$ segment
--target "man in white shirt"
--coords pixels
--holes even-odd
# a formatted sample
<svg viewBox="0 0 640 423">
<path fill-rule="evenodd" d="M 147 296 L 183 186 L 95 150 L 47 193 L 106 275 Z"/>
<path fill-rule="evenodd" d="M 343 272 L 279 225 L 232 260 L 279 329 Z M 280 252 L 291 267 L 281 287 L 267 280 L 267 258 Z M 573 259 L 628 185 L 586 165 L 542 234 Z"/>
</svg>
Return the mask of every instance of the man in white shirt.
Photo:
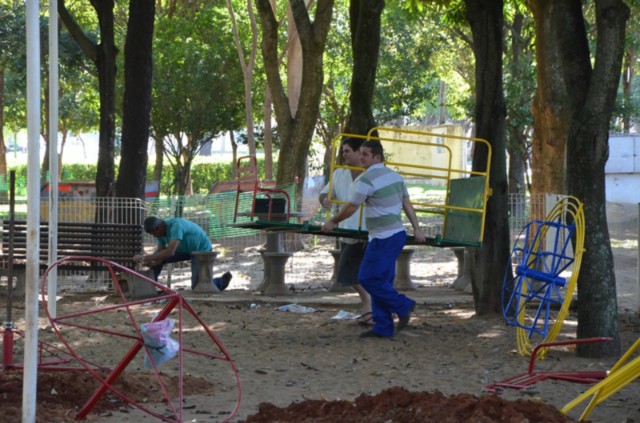
<svg viewBox="0 0 640 423">
<path fill-rule="evenodd" d="M 363 140 L 356 138 L 344 138 L 341 144 L 341 151 L 343 159 L 343 165 L 350 168 L 339 168 L 334 171 L 330 183 L 323 188 L 319 197 L 320 202 L 325 209 L 331 210 L 334 201 L 348 202 L 354 192 L 354 182 L 363 170 L 360 158 L 360 150 Z M 359 324 L 365 326 L 373 324 L 370 294 L 358 283 L 358 274 L 360 266 L 366 247 L 366 241 L 352 238 L 340 238 L 341 246 L 341 252 L 338 267 L 337 282 L 346 286 L 352 286 L 359 296 L 362 303 L 362 312 L 358 319 Z M 367 230 L 364 220 L 360 223 L 360 213 L 356 213 L 340 223 L 340 228 L 346 229 L 358 229 Z M 329 188 L 331 184 L 331 195 L 329 195 Z"/>
</svg>

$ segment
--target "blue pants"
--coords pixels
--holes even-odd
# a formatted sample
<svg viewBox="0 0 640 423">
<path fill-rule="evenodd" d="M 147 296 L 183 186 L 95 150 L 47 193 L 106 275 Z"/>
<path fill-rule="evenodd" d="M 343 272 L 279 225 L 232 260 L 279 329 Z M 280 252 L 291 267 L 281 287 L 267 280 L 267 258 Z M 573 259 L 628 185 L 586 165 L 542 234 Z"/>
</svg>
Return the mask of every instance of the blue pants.
<svg viewBox="0 0 640 423">
<path fill-rule="evenodd" d="M 375 325 L 372 330 L 380 335 L 389 337 L 394 335 L 393 313 L 404 318 L 409 312 L 415 302 L 397 291 L 393 286 L 396 262 L 406 242 L 406 232 L 402 231 L 384 239 L 372 239 L 367 245 L 364 258 L 360 267 L 358 278 L 359 282 L 371 296 L 372 302 L 372 315 Z"/>
<path fill-rule="evenodd" d="M 183 253 L 175 253 L 174 256 L 168 258 L 163 260 L 160 264 L 150 267 L 154 274 L 155 281 L 157 281 L 160 274 L 164 265 L 164 264 L 190 260 L 191 262 L 191 289 L 193 290 L 197 284 L 199 280 L 199 268 L 198 264 L 196 260 L 191 254 Z"/>
</svg>

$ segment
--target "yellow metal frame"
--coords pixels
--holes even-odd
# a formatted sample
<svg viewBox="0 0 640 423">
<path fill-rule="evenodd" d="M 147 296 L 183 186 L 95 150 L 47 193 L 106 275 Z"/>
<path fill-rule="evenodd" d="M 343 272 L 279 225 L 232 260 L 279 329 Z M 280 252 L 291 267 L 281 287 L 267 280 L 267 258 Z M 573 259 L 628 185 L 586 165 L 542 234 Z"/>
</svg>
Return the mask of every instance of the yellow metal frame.
<svg viewBox="0 0 640 423">
<path fill-rule="evenodd" d="M 640 337 L 632 346 L 616 363 L 609 372 L 606 378 L 589 389 L 572 401 L 563 407 L 560 411 L 564 414 L 566 414 L 589 397 L 592 397 L 590 401 L 580 417 L 579 421 L 583 421 L 587 419 L 592 410 L 598 405 L 627 385 L 640 377 L 640 356 L 635 358 L 627 363 L 629 359 L 636 351 L 640 346 Z"/>
<path fill-rule="evenodd" d="M 583 205 L 577 198 L 570 196 L 565 196 L 557 202 L 552 210 L 547 214 L 545 221 L 556 221 L 563 218 L 566 222 L 570 217 L 575 225 L 575 233 L 576 241 L 574 247 L 574 261 L 571 276 L 566 286 L 564 299 L 554 323 L 544 339 L 539 343 L 549 343 L 555 341 L 562 328 L 563 323 L 568 313 L 576 286 L 584 250 L 585 222 Z M 529 331 L 520 326 L 516 330 L 517 347 L 521 355 L 529 356 L 536 346 L 532 344 L 529 335 Z M 527 308 L 525 302 L 527 291 L 527 283 L 522 283 L 523 288 L 517 320 L 523 327 L 526 319 L 531 318 L 526 314 Z M 545 239 L 545 234 L 548 228 L 544 225 L 541 230 L 546 231 L 531 248 L 532 251 L 539 251 L 545 247 L 541 245 L 541 240 Z M 544 348 L 539 351 L 538 355 L 541 359 L 545 357 L 550 348 Z M 536 303 L 533 308 L 538 308 Z"/>
<path fill-rule="evenodd" d="M 341 165 L 337 163 L 340 154 L 339 150 L 341 142 L 345 137 L 357 138 L 365 140 L 378 140 L 382 142 L 390 142 L 417 146 L 423 148 L 443 148 L 448 156 L 448 167 L 442 167 L 385 161 L 385 165 L 395 167 L 400 175 L 404 177 L 418 177 L 445 180 L 446 193 L 444 204 L 412 201 L 412 205 L 417 213 L 425 213 L 440 214 L 444 216 L 443 231 L 446 231 L 448 213 L 453 210 L 463 211 L 481 214 L 480 244 L 483 240 L 486 215 L 487 200 L 491 193 L 489 185 L 489 178 L 492 150 L 489 142 L 478 138 L 466 137 L 389 127 L 375 127 L 366 135 L 343 133 L 334 138 L 332 142 L 332 159 L 330 167 L 329 191 L 328 195 L 330 200 L 338 204 L 346 204 L 346 202 L 336 200 L 331 197 L 334 170 L 341 168 L 348 169 L 362 169 Z M 487 160 L 484 172 L 474 171 L 452 167 L 452 158 L 453 154 L 449 146 L 427 141 L 433 137 L 451 140 L 465 141 L 485 145 L 487 149 Z M 472 208 L 449 205 L 452 175 L 485 176 L 482 208 Z M 424 140 L 407 140 L 386 136 L 373 136 L 374 131 L 381 131 L 417 135 L 426 139 Z M 360 227 L 362 218 L 362 206 L 360 212 Z M 442 233 L 443 237 L 446 238 L 446 233 Z"/>
</svg>

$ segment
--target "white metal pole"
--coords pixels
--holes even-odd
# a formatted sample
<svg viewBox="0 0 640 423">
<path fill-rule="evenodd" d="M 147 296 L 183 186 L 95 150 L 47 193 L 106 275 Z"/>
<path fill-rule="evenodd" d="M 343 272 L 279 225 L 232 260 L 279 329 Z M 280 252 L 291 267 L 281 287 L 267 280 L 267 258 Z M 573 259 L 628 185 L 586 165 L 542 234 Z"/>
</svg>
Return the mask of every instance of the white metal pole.
<svg viewBox="0 0 640 423">
<path fill-rule="evenodd" d="M 59 84 L 58 77 L 58 13 L 57 0 L 49 0 L 49 135 L 49 200 L 48 204 L 49 220 L 49 264 L 57 261 L 58 231 L 58 115 L 58 88 Z M 55 317 L 57 312 L 56 294 L 57 290 L 57 270 L 49 272 L 47 285 L 48 299 L 47 304 L 50 315 Z"/>
<path fill-rule="evenodd" d="M 28 148 L 27 215 L 27 245 L 26 268 L 25 317 L 25 345 L 22 410 L 22 423 L 36 423 L 36 394 L 38 358 L 37 350 L 38 338 L 38 300 L 39 254 L 40 186 L 39 151 L 41 119 L 40 110 L 41 103 L 40 98 L 40 47 L 39 24 L 39 0 L 26 0 L 27 87 L 27 126 Z"/>
</svg>

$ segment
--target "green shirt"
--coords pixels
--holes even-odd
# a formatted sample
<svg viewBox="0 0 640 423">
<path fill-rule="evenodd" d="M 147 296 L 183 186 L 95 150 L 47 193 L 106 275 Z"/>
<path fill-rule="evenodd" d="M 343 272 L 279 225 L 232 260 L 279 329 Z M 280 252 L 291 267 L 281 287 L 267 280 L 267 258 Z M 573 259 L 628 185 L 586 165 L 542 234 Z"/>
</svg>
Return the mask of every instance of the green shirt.
<svg viewBox="0 0 640 423">
<path fill-rule="evenodd" d="M 163 237 L 158 237 L 157 242 L 159 246 L 167 246 L 171 240 L 179 240 L 180 242 L 175 252 L 188 254 L 199 251 L 212 251 L 212 245 L 207 235 L 200 226 L 188 220 L 181 218 L 169 218 L 165 219 L 166 227 L 166 235 Z"/>
</svg>

